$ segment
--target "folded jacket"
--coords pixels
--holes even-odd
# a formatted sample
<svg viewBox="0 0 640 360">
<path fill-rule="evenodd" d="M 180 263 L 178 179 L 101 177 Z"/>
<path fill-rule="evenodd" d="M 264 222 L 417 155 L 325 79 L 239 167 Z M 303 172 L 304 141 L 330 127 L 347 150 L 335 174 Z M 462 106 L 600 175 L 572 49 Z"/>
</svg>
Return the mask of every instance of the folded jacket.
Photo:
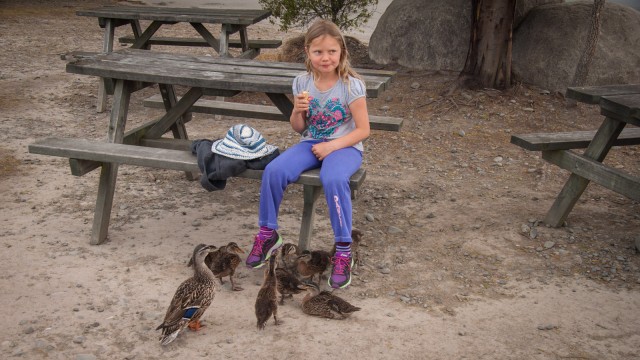
<svg viewBox="0 0 640 360">
<path fill-rule="evenodd" d="M 212 152 L 211 148 L 214 140 L 201 139 L 192 141 L 191 150 L 192 154 L 196 155 L 198 166 L 202 174 L 200 181 L 202 187 L 208 191 L 223 190 L 229 177 L 235 176 L 243 172 L 247 169 L 263 170 L 269 162 L 280 154 L 278 148 L 272 153 L 261 158 L 249 160 L 242 160 L 234 159 L 218 154 Z"/>
</svg>

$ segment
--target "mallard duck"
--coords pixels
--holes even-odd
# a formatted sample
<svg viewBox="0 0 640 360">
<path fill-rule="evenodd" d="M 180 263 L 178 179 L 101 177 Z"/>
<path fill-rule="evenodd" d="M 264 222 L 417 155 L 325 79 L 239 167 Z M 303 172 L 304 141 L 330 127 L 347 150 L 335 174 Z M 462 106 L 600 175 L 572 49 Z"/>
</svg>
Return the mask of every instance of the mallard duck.
<svg viewBox="0 0 640 360">
<path fill-rule="evenodd" d="M 276 325 L 280 324 L 277 318 L 277 310 L 278 306 L 277 301 L 277 286 L 276 267 L 277 255 L 275 256 L 271 256 L 269 260 L 269 266 L 265 269 L 263 285 L 262 286 L 258 293 L 255 304 L 255 312 L 257 320 L 257 328 L 260 330 L 264 329 L 267 321 L 273 314 L 274 321 Z"/>
<path fill-rule="evenodd" d="M 301 254 L 298 246 L 292 243 L 285 243 L 281 248 L 282 255 L 280 260 L 284 268 L 288 270 L 289 272 L 294 273 L 296 272 L 297 262 L 297 257 Z"/>
<path fill-rule="evenodd" d="M 292 273 L 288 269 L 276 267 L 277 289 L 281 296 L 280 303 L 282 306 L 284 303 L 284 299 L 286 295 L 293 297 L 293 294 L 297 294 L 305 290 L 299 286 L 303 283 Z"/>
<path fill-rule="evenodd" d="M 204 263 L 211 269 L 215 276 L 219 279 L 221 284 L 224 285 L 223 277 L 228 276 L 230 277 L 231 287 L 232 290 L 237 291 L 243 290 L 242 287 L 235 285 L 233 277 L 237 267 L 241 262 L 240 254 L 244 253 L 244 250 L 239 247 L 236 242 L 229 242 L 227 245 L 219 247 L 218 249 L 207 256 Z M 193 255 L 188 264 L 188 266 L 193 266 Z M 200 247 L 206 246 L 203 244 L 199 244 L 194 251 L 194 256 L 196 250 Z"/>
<path fill-rule="evenodd" d="M 156 330 L 162 330 L 162 335 L 160 341 L 162 345 L 166 345 L 175 340 L 181 331 L 187 326 L 191 329 L 196 331 L 200 329 L 201 325 L 199 320 L 210 305 L 215 295 L 215 277 L 213 273 L 205 263 L 205 259 L 209 253 L 215 249 L 215 246 L 198 246 L 194 252 L 194 275 L 181 283 L 178 287 L 167 310 L 163 323 L 156 328 Z"/>
<path fill-rule="evenodd" d="M 312 281 L 314 277 L 317 273 L 321 281 L 322 276 L 327 269 L 331 261 L 331 255 L 328 251 L 320 250 L 309 251 L 305 250 L 297 259 L 297 273 L 304 279 L 308 279 Z"/>
<path fill-rule="evenodd" d="M 321 291 L 316 283 L 304 283 L 300 286 L 306 289 L 307 293 L 302 301 L 302 310 L 305 314 L 333 319 L 344 319 L 353 313 L 353 312 L 361 310 L 361 308 L 354 306 L 345 300 L 327 291 Z"/>
</svg>

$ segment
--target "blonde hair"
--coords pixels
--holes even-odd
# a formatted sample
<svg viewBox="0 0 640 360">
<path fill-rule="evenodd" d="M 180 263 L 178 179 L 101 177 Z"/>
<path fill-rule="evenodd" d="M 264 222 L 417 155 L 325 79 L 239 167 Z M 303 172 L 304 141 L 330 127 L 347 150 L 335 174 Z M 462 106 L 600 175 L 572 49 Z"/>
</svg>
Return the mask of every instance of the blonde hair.
<svg viewBox="0 0 640 360">
<path fill-rule="evenodd" d="M 311 43 L 311 42 L 316 39 L 323 36 L 329 36 L 335 39 L 340 45 L 341 51 L 340 58 L 337 70 L 339 78 L 344 82 L 348 83 L 348 75 L 362 80 L 361 76 L 351 67 L 350 61 L 345 39 L 337 25 L 330 21 L 322 19 L 319 19 L 310 26 L 306 34 L 304 44 L 307 52 Z M 313 75 L 314 79 L 318 78 L 317 71 L 312 66 L 308 55 L 305 60 L 305 64 L 307 71 Z"/>
</svg>

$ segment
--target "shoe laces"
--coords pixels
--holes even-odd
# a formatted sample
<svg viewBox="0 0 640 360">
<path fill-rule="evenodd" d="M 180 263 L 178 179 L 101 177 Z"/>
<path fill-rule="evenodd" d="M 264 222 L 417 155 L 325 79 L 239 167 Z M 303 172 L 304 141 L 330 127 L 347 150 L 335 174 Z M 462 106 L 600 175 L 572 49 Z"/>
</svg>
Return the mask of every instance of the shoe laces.
<svg viewBox="0 0 640 360">
<path fill-rule="evenodd" d="M 261 236 L 256 236 L 253 247 L 251 251 L 250 255 L 259 256 L 263 255 L 262 254 L 262 250 L 264 242 L 265 244 L 266 239 L 259 237 Z"/>
<path fill-rule="evenodd" d="M 350 265 L 350 261 L 349 257 L 347 257 L 335 256 L 332 260 L 334 266 L 333 271 L 334 274 L 343 275 Z"/>
</svg>

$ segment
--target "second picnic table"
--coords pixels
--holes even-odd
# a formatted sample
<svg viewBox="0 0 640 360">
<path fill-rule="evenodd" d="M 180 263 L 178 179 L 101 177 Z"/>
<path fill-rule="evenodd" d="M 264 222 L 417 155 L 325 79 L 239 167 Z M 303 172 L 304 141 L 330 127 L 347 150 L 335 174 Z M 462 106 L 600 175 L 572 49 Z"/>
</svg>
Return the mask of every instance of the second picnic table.
<svg viewBox="0 0 640 360">
<path fill-rule="evenodd" d="M 247 27 L 268 18 L 271 14 L 269 10 L 255 9 L 220 9 L 198 8 L 177 8 L 146 6 L 103 6 L 103 7 L 77 11 L 77 15 L 82 16 L 97 17 L 99 26 L 104 29 L 103 52 L 107 53 L 113 51 L 115 28 L 124 25 L 131 25 L 133 36 L 119 38 L 121 42 L 132 43 L 131 48 L 138 49 L 149 49 L 151 45 L 194 46 L 208 46 L 212 48 L 222 57 L 230 56 L 229 48 L 233 47 L 240 48 L 243 52 L 237 57 L 248 58 L 255 58 L 260 52 L 260 48 L 278 48 L 281 44 L 281 40 L 250 40 L 247 33 Z M 189 23 L 202 38 L 179 38 L 153 37 L 162 25 L 171 25 L 178 23 Z M 105 98 L 104 87 L 102 83 L 99 90 L 97 111 L 102 112 L 105 108 Z M 217 38 L 206 28 L 204 24 L 221 24 L 220 34 Z M 143 31 L 139 20 L 151 21 L 147 28 Z M 230 35 L 239 33 L 240 41 L 230 39 Z"/>
<path fill-rule="evenodd" d="M 567 97 L 588 104 L 598 104 L 604 117 L 598 131 L 580 131 L 556 133 L 541 133 L 512 135 L 511 142 L 528 150 L 540 150 L 545 160 L 571 172 L 570 176 L 545 217 L 544 222 L 553 227 L 561 226 L 588 185 L 592 181 L 636 201 L 640 200 L 640 177 L 602 163 L 612 146 L 640 145 L 640 84 L 623 85 L 592 86 L 568 88 Z M 571 150 L 580 148 L 587 148 L 582 155 Z"/>
</svg>

